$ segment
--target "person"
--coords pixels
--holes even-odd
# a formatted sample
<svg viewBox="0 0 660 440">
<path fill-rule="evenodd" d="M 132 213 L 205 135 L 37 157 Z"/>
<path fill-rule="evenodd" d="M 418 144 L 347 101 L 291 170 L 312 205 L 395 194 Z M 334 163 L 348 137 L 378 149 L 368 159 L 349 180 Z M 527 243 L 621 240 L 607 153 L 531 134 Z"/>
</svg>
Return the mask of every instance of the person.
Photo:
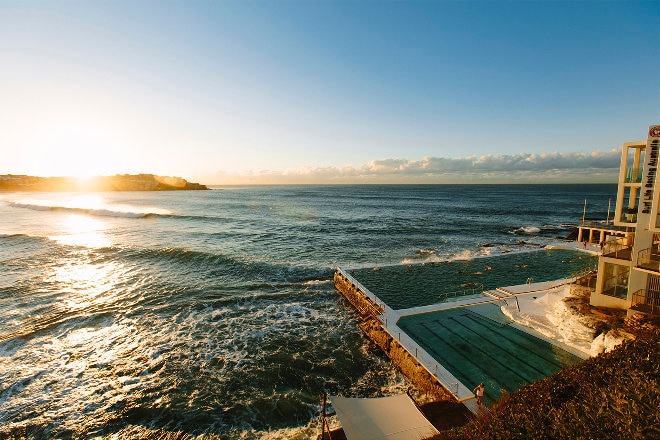
<svg viewBox="0 0 660 440">
<path fill-rule="evenodd" d="M 483 382 L 481 383 L 472 391 L 477 395 L 477 402 L 478 406 L 482 406 L 482 401 L 485 390 L 485 386 Z"/>
<path fill-rule="evenodd" d="M 583 244 L 585 249 L 587 248 L 587 240 L 584 240 Z"/>
</svg>

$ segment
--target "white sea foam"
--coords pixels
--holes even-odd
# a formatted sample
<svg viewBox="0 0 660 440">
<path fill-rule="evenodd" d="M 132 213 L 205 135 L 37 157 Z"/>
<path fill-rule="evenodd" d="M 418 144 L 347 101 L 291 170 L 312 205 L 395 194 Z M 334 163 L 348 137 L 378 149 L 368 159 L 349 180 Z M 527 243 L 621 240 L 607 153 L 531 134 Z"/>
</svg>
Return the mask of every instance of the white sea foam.
<svg viewBox="0 0 660 440">
<path fill-rule="evenodd" d="M 609 330 L 611 331 L 601 333 L 594 338 L 591 344 L 591 352 L 592 356 L 605 352 L 609 352 L 620 344 L 626 339 L 630 338 L 631 336 L 627 334 L 613 330 Z"/>
<path fill-rule="evenodd" d="M 547 337 L 594 356 L 604 351 L 608 351 L 622 342 L 625 336 L 616 332 L 602 333 L 593 338 L 594 330 L 586 322 L 587 318 L 568 306 L 564 300 L 570 293 L 570 287 L 566 285 L 559 289 L 552 289 L 532 295 L 519 296 L 517 302 L 520 308 L 511 300 L 508 305 L 502 305 L 502 312 L 516 322 L 531 328 Z"/>
<path fill-rule="evenodd" d="M 463 261 L 472 260 L 475 256 L 475 252 L 470 250 L 466 249 L 454 255 L 450 260 L 453 261 Z"/>
<path fill-rule="evenodd" d="M 413 264 L 436 263 L 459 261 L 468 261 L 476 259 L 494 256 L 503 254 L 527 252 L 531 252 L 531 249 L 522 249 L 520 246 L 512 248 L 505 246 L 492 246 L 482 247 L 477 250 L 466 249 L 452 254 L 438 254 L 436 253 L 426 254 L 425 258 L 411 257 L 402 259 L 398 264 Z M 393 263 L 392 265 L 383 265 L 379 266 L 373 265 L 364 267 L 380 267 L 398 265 Z"/>
<path fill-rule="evenodd" d="M 303 283 L 304 286 L 315 286 L 328 284 L 333 283 L 333 279 L 312 279 L 314 280 L 309 280 Z"/>
<path fill-rule="evenodd" d="M 92 207 L 74 203 L 65 203 L 59 204 L 48 201 L 31 200 L 29 201 L 10 201 L 7 205 L 17 208 L 29 209 L 39 211 L 69 211 L 93 216 L 110 217 L 141 218 L 153 215 L 172 215 L 171 211 L 165 209 L 153 207 L 145 207 L 141 208 L 125 205 L 96 206 Z"/>
<path fill-rule="evenodd" d="M 258 438 L 264 440 L 309 440 L 316 439 L 321 432 L 321 428 L 318 419 L 314 419 L 305 426 L 294 428 L 284 428 L 276 430 L 266 431 L 261 431 L 243 432 L 240 438 Z M 329 425 L 331 429 L 335 429 L 341 427 L 336 415 L 328 418 Z"/>
<path fill-rule="evenodd" d="M 539 234 L 542 230 L 538 227 L 532 226 L 524 226 L 515 230 L 514 233 L 520 235 L 535 235 Z"/>
</svg>

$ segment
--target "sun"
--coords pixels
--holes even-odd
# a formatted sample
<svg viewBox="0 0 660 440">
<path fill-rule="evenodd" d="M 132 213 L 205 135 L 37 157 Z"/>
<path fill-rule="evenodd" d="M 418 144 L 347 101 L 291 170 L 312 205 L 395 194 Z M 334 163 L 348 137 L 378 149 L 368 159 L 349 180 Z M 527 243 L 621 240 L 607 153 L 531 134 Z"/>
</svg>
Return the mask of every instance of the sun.
<svg viewBox="0 0 660 440">
<path fill-rule="evenodd" d="M 77 120 L 60 120 L 48 126 L 43 127 L 37 141 L 39 153 L 34 158 L 35 166 L 40 176 L 64 176 L 85 179 L 95 176 L 121 174 L 131 166 L 127 162 L 123 143 L 113 134 L 111 129 L 105 124 L 89 119 L 81 118 Z"/>
</svg>

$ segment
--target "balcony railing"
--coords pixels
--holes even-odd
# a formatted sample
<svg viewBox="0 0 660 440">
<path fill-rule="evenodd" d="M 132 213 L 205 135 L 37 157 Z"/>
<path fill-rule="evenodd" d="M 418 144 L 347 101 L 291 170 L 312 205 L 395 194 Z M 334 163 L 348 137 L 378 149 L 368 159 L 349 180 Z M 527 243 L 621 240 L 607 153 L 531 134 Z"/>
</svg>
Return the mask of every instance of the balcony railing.
<svg viewBox="0 0 660 440">
<path fill-rule="evenodd" d="M 642 179 L 642 169 L 640 168 L 635 168 L 631 167 L 626 169 L 626 178 L 625 182 L 628 183 L 641 183 Z"/>
<path fill-rule="evenodd" d="M 621 222 L 630 223 L 636 223 L 637 221 L 637 210 L 638 209 L 635 208 L 631 209 L 624 209 L 622 213 L 621 214 L 620 220 Z"/>
<path fill-rule="evenodd" d="M 615 242 L 606 241 L 603 248 L 602 254 L 604 257 L 620 259 L 631 261 L 632 253 L 632 248 L 630 245 L 621 243 Z"/>
<path fill-rule="evenodd" d="M 656 272 L 660 272 L 660 252 L 656 247 L 651 247 L 638 252 L 636 267 L 642 268 Z"/>
<path fill-rule="evenodd" d="M 642 289 L 632 294 L 632 300 L 631 309 L 653 315 L 660 315 L 660 292 L 656 291 L 649 291 Z"/>
</svg>

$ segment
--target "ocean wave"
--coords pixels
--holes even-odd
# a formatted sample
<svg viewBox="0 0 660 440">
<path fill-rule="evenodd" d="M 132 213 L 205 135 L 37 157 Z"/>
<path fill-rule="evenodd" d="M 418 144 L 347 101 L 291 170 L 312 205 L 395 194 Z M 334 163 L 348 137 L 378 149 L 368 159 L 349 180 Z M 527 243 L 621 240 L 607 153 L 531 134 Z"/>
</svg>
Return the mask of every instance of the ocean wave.
<svg viewBox="0 0 660 440">
<path fill-rule="evenodd" d="M 541 232 L 541 228 L 533 226 L 526 226 L 528 227 L 523 226 L 513 231 L 514 234 L 519 235 L 537 235 Z"/>
<path fill-rule="evenodd" d="M 477 254 L 477 253 L 471 250 L 466 249 L 454 255 L 449 261 L 466 261 L 474 259 Z"/>
<path fill-rule="evenodd" d="M 45 237 L 34 236 L 27 234 L 6 234 L 0 233 L 0 240 L 6 240 L 6 243 L 10 243 L 12 242 L 17 244 L 40 243 L 44 243 L 50 241 Z"/>
<path fill-rule="evenodd" d="M 329 284 L 333 282 L 333 280 L 331 279 L 312 279 L 304 282 L 303 284 L 303 286 L 315 286 Z"/>
<path fill-rule="evenodd" d="M 403 265 L 420 265 L 460 261 L 469 261 L 480 258 L 495 257 L 505 255 L 513 255 L 521 253 L 532 252 L 546 246 L 533 243 L 520 242 L 516 243 L 486 243 L 482 245 L 480 249 L 475 250 L 469 249 L 464 249 L 453 253 L 443 254 L 426 254 L 424 258 L 414 257 L 404 258 L 398 264 L 372 265 L 364 265 L 353 267 L 351 269 L 357 269 L 374 268 L 374 270 L 384 267 Z"/>
<path fill-rule="evenodd" d="M 286 296 L 242 298 L 219 308 L 202 304 L 194 297 L 189 298 L 186 308 L 171 304 L 169 298 L 160 297 L 158 304 L 139 313 L 96 316 L 93 320 L 70 319 L 67 325 L 41 332 L 38 339 L 25 339 L 21 345 L 22 357 L 10 360 L 13 367 L 25 361 L 30 367 L 11 368 L 5 379 L 12 391 L 0 395 L 0 401 L 9 417 L 20 418 L 28 405 L 31 410 L 49 413 L 49 419 L 33 418 L 27 422 L 32 430 L 49 429 L 52 437 L 66 437 L 74 425 L 78 433 L 108 433 L 105 427 L 133 425 L 140 422 L 154 430 L 140 433 L 149 436 L 175 428 L 193 435 L 216 434 L 223 438 L 280 438 L 284 434 L 303 435 L 316 431 L 315 419 L 323 392 L 352 392 L 358 395 L 370 394 L 393 385 L 392 380 L 399 380 L 392 367 L 363 349 L 366 344 L 357 327 L 345 315 L 349 313 L 338 304 L 333 292 L 321 298 L 291 294 Z M 52 389 L 52 376 L 58 376 L 58 389 Z M 163 421 L 163 410 L 167 420 L 177 420 L 176 427 Z M 143 396 L 147 389 L 151 397 L 146 402 Z M 44 401 L 43 394 L 51 395 L 53 400 Z M 93 392 L 103 388 L 104 394 Z"/>
<path fill-rule="evenodd" d="M 450 255 L 439 255 L 435 252 L 420 253 L 418 250 L 416 257 L 403 258 L 399 264 L 415 265 L 416 264 L 429 264 L 446 262 L 451 261 L 470 260 L 480 253 L 466 249 Z M 391 265 L 383 265 L 383 267 L 388 266 L 396 266 L 397 264 Z M 421 254 L 423 258 L 419 258 Z"/>
<path fill-rule="evenodd" d="M 170 216 L 171 212 L 159 208 L 155 208 L 143 210 L 135 210 L 119 207 L 115 208 L 111 207 L 105 208 L 95 208 L 71 206 L 32 202 L 31 203 L 11 201 L 7 205 L 17 208 L 29 209 L 37 211 L 63 211 L 94 216 L 111 217 L 136 218 L 142 218 L 158 216 Z"/>
</svg>

